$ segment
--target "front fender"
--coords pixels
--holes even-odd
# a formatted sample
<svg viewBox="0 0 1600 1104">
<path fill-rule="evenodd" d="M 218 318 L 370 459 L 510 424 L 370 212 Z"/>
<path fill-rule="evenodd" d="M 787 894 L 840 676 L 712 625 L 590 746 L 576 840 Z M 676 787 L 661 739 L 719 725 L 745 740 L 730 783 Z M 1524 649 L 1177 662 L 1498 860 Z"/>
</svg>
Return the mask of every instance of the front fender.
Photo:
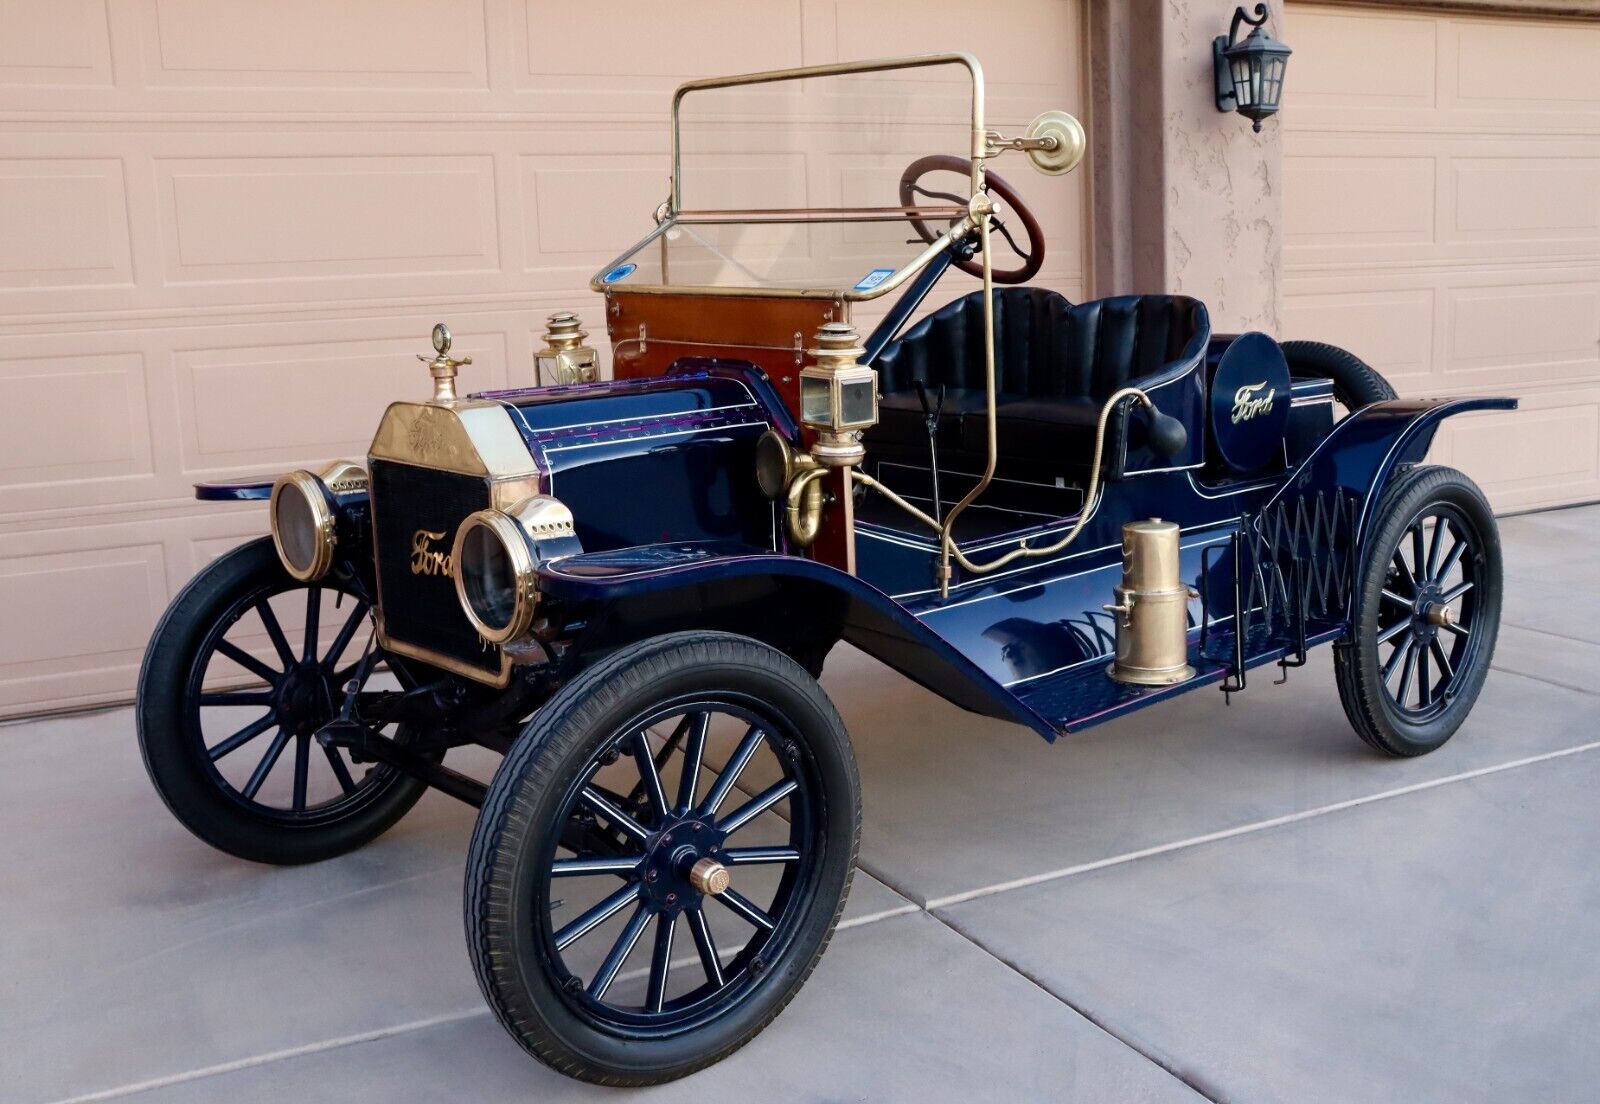
<svg viewBox="0 0 1600 1104">
<path fill-rule="evenodd" d="M 645 636 L 691 628 L 717 628 L 749 635 L 778 646 L 846 640 L 936 694 L 970 711 L 1023 724 L 1052 740 L 1056 734 L 1051 726 L 945 639 L 876 588 L 841 570 L 806 559 L 729 543 L 667 544 L 577 555 L 541 565 L 539 586 L 542 594 L 574 606 L 590 625 L 585 645 L 610 648 Z"/>
<path fill-rule="evenodd" d="M 1466 398 L 1399 399 L 1370 404 L 1338 422 L 1267 504 L 1269 508 L 1284 501 L 1320 493 L 1353 496 L 1360 501 L 1353 533 L 1357 549 L 1364 546 L 1385 488 L 1398 467 L 1423 461 L 1440 422 L 1447 417 L 1471 411 L 1516 409 L 1517 399 L 1501 397 L 1470 397 Z"/>
</svg>

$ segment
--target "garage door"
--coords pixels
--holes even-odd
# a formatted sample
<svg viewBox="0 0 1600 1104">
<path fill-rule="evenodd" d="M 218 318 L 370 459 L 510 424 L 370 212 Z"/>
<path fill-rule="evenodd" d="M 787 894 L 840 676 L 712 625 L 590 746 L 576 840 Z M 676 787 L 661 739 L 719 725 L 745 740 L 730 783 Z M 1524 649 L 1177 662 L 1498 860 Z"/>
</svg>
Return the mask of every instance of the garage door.
<svg viewBox="0 0 1600 1104">
<path fill-rule="evenodd" d="M 667 95 L 683 77 L 966 47 L 987 64 L 993 123 L 1018 130 L 1039 108 L 1081 106 L 1080 0 L 997 0 L 978 22 L 955 0 L 873 2 L 701 0 L 686 3 L 398 0 L 263 4 L 250 0 L 0 0 L 0 715 L 126 699 L 148 634 L 169 597 L 211 556 L 264 530 L 258 508 L 197 508 L 189 484 L 362 454 L 386 402 L 428 393 L 416 360 L 434 320 L 448 318 L 473 362 L 462 382 L 472 388 L 528 383 L 545 314 L 574 305 L 603 333 L 588 275 L 644 232 L 667 187 Z M 1042 282 L 1082 295 L 1082 175 L 1046 181 L 1019 163 L 1012 173 L 1041 212 L 1052 246 Z"/>
<path fill-rule="evenodd" d="M 1346 345 L 1374 363 L 1404 395 L 1499 393 L 1521 398 L 1522 411 L 1461 419 L 1440 433 L 1433 456 L 1473 474 L 1502 511 L 1600 499 L 1600 24 L 1383 12 L 1291 5 L 1285 36 L 1295 49 L 1286 87 L 1286 329 L 1292 337 L 1318 337 Z"/>
</svg>

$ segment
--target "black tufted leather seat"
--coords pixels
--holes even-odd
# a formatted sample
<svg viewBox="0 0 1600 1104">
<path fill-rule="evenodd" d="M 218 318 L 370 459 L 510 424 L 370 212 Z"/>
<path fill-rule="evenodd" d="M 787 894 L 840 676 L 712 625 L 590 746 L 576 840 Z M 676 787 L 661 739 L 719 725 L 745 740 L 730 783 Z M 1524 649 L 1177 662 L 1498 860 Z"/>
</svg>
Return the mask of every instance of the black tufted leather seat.
<svg viewBox="0 0 1600 1104">
<path fill-rule="evenodd" d="M 1054 291 L 1016 286 L 995 291 L 997 423 L 1002 457 L 1022 460 L 1087 463 L 1101 404 L 1121 386 L 1199 363 L 1209 339 L 1209 321 L 1204 305 L 1182 296 L 1121 296 L 1074 305 Z M 986 450 L 982 291 L 947 304 L 885 347 L 873 364 L 880 376 L 880 424 L 867 433 L 867 443 L 926 447 L 927 433 L 915 382 L 924 382 L 932 397 L 942 383 L 947 393 L 938 431 L 939 448 L 980 454 Z"/>
</svg>

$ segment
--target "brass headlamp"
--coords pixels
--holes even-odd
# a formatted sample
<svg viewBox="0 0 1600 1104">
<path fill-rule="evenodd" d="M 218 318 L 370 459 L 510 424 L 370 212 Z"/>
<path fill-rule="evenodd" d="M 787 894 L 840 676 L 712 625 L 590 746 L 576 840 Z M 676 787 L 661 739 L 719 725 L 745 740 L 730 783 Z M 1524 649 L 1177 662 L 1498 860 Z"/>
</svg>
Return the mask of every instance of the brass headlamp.
<svg viewBox="0 0 1600 1104">
<path fill-rule="evenodd" d="M 485 641 L 501 645 L 522 636 L 532 626 L 538 599 L 538 564 L 579 550 L 571 509 L 551 495 L 533 495 L 504 510 L 490 508 L 470 514 L 458 528 L 452 548 L 451 563 L 458 600 L 466 616 Z"/>
<path fill-rule="evenodd" d="M 353 461 L 341 460 L 330 464 L 317 474 L 302 469 L 286 473 L 274 483 L 269 504 L 269 518 L 272 537 L 281 562 L 290 576 L 300 582 L 313 582 L 325 576 L 332 567 L 337 538 L 337 495 L 366 492 L 368 479 L 365 469 Z"/>
</svg>

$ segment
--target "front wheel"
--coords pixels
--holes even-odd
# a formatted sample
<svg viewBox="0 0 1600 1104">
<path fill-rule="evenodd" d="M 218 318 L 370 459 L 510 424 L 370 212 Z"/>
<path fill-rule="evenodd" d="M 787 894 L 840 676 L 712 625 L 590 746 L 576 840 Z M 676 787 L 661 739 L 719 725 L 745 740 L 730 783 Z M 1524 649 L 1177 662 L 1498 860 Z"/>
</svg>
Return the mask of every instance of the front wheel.
<svg viewBox="0 0 1600 1104">
<path fill-rule="evenodd" d="M 580 673 L 527 725 L 494 778 L 474 832 L 468 863 L 464 915 L 471 958 L 484 995 L 504 1027 L 533 1056 L 567 1075 L 602 1084 L 645 1085 L 679 1078 L 724 1058 L 753 1037 L 782 1010 L 814 968 L 838 920 L 852 876 L 859 829 L 859 784 L 854 759 L 839 715 L 813 679 L 784 654 L 747 638 L 712 632 L 671 634 L 624 648 Z"/>
<path fill-rule="evenodd" d="M 151 640 L 140 675 L 136 712 L 140 745 L 149 777 L 172 812 L 192 833 L 213 846 L 243 859 L 293 865 L 330 858 L 361 846 L 394 824 L 421 797 L 426 785 L 387 766 L 358 764 L 344 751 L 317 743 L 314 733 L 336 714 L 355 675 L 371 679 L 387 665 L 359 663 L 372 631 L 368 604 L 334 578 L 307 586 L 286 574 L 268 537 L 227 552 L 202 569 L 169 608 Z M 376 681 L 358 687 L 358 706 L 377 697 Z M 388 676 L 404 685 L 410 678 L 396 666 Z M 412 734 L 401 728 L 395 738 L 407 742 Z"/>
<path fill-rule="evenodd" d="M 1335 667 L 1342 704 L 1359 736 L 1376 749 L 1395 756 L 1417 756 L 1436 749 L 1451 737 L 1476 702 L 1492 657 L 1500 617 L 1502 572 L 1501 551 L 1495 519 L 1479 488 L 1463 473 L 1444 467 L 1416 467 L 1400 477 L 1384 496 L 1372 523 L 1366 553 L 1357 578 L 1350 640 L 1337 650 Z"/>
</svg>

